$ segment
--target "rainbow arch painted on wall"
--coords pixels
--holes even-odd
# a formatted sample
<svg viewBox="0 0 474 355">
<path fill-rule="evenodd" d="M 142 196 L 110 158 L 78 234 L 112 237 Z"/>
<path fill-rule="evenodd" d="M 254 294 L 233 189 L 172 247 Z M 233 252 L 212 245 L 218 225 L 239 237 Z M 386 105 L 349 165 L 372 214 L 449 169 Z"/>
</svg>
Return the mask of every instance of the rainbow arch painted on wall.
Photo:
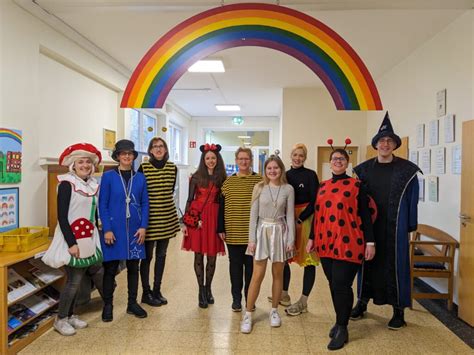
<svg viewBox="0 0 474 355">
<path fill-rule="evenodd" d="M 8 138 L 12 139 L 17 142 L 17 143 L 22 144 L 22 136 L 20 132 L 19 131 L 17 132 L 14 130 L 12 130 L 4 128 L 0 128 L 0 138 Z"/>
<path fill-rule="evenodd" d="M 278 5 L 253 3 L 242 3 L 223 6 L 205 11 L 194 16 L 177 25 L 157 41 L 144 56 L 132 74 L 121 102 L 121 107 L 136 108 L 162 108 L 170 91 L 179 78 L 197 61 L 222 50 L 242 46 L 258 46 L 274 49 L 290 55 L 304 64 L 320 78 L 328 90 L 338 110 L 383 110 L 382 104 L 374 80 L 362 60 L 348 43 L 334 31 L 321 22 L 301 12 Z"/>
</svg>

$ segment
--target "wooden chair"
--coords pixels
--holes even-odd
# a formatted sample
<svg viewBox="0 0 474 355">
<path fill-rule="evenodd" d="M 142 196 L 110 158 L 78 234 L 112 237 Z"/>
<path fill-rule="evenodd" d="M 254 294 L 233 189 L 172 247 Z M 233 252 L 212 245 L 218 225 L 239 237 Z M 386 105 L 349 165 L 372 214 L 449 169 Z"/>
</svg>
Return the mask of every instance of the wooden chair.
<svg viewBox="0 0 474 355">
<path fill-rule="evenodd" d="M 453 300 L 454 262 L 455 251 L 459 246 L 458 241 L 448 234 L 443 231 L 431 226 L 419 224 L 417 230 L 412 233 L 410 243 L 410 260 L 411 278 L 412 300 L 424 298 L 433 299 L 447 299 L 448 303 L 448 309 L 452 310 Z M 414 277 L 441 278 L 448 278 L 448 293 L 414 293 Z M 423 235 L 423 240 L 420 239 Z"/>
</svg>

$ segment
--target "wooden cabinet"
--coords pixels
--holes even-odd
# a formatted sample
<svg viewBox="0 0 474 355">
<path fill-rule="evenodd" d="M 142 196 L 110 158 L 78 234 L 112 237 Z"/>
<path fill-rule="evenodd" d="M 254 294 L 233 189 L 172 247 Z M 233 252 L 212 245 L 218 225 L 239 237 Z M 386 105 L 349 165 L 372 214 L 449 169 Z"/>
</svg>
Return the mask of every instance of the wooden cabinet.
<svg viewBox="0 0 474 355">
<path fill-rule="evenodd" d="M 64 283 L 65 277 L 64 275 L 58 277 L 50 282 L 44 282 L 40 284 L 36 284 L 34 288 L 22 293 L 22 295 L 9 303 L 8 300 L 8 292 L 9 288 L 8 281 L 9 270 L 14 270 L 16 274 L 20 275 L 28 280 L 28 272 L 34 267 L 29 261 L 39 257 L 48 248 L 49 243 L 27 252 L 18 253 L 14 252 L 0 252 L 0 281 L 3 291 L 0 297 L 0 311 L 1 315 L 0 332 L 0 350 L 1 354 L 15 354 L 41 335 L 53 325 L 55 317 L 44 318 L 45 314 L 57 306 L 57 302 L 50 302 L 42 306 L 40 311 L 31 315 L 28 319 L 24 319 L 13 329 L 9 329 L 8 325 L 9 315 L 9 311 L 20 304 L 26 303 L 28 299 L 35 298 L 41 298 L 46 288 L 51 287 L 59 291 Z M 24 332 L 26 327 L 31 328 L 29 332 L 18 338 L 9 345 L 9 337 L 12 338 L 20 332 Z"/>
</svg>

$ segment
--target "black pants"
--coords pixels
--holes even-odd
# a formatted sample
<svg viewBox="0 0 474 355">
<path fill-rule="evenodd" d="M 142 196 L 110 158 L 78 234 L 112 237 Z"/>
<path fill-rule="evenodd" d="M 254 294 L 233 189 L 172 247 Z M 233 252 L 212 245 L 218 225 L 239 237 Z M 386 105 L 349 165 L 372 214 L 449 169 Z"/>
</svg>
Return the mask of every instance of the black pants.
<svg viewBox="0 0 474 355">
<path fill-rule="evenodd" d="M 343 326 L 347 326 L 353 304 L 353 294 L 352 285 L 355 277 L 361 265 L 355 263 L 327 258 L 321 258 L 321 263 L 327 279 L 328 279 L 331 292 L 333 304 L 336 314 L 336 324 Z"/>
<path fill-rule="evenodd" d="M 246 299 L 253 271 L 253 257 L 245 254 L 248 245 L 231 245 L 227 244 L 229 257 L 229 266 L 231 285 L 231 290 L 234 303 L 235 302 L 241 302 L 242 298 L 242 290 L 244 287 L 244 294 Z"/>
<path fill-rule="evenodd" d="M 160 292 L 161 288 L 161 284 L 163 276 L 165 265 L 167 249 L 169 244 L 169 239 L 163 239 L 165 240 L 149 241 L 145 242 L 146 255 L 146 259 L 142 259 L 140 263 L 140 273 L 143 290 L 145 292 L 150 292 L 151 289 L 149 281 L 150 267 L 153 257 L 153 249 L 155 249 L 155 258 L 154 273 L 153 292 Z"/>
<path fill-rule="evenodd" d="M 105 304 L 112 304 L 113 300 L 113 296 L 115 285 L 115 276 L 116 276 L 120 260 L 112 260 L 114 261 L 103 262 L 104 270 L 104 279 L 103 283 L 104 301 Z M 138 283 L 139 275 L 139 259 L 132 260 L 126 260 L 127 272 L 128 296 L 128 306 L 137 302 Z"/>
<path fill-rule="evenodd" d="M 304 267 L 303 284 L 302 295 L 308 297 L 310 294 L 315 282 L 316 272 L 316 267 L 313 265 L 308 265 Z M 289 264 L 285 263 L 283 275 L 283 290 L 288 292 L 291 276 L 291 270 Z"/>
</svg>

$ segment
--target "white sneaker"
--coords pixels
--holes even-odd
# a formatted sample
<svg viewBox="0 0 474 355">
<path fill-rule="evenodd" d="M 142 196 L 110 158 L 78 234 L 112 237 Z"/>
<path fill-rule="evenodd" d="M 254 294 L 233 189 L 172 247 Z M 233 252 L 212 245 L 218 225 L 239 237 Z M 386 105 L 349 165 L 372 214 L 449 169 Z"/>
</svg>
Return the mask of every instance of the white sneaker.
<svg viewBox="0 0 474 355">
<path fill-rule="evenodd" d="M 88 325 L 88 323 L 80 319 L 79 319 L 77 315 L 73 315 L 68 319 L 68 323 L 73 327 L 76 329 L 82 329 L 87 327 Z"/>
<path fill-rule="evenodd" d="M 240 325 L 240 329 L 242 333 L 248 334 L 251 332 L 252 328 L 252 321 L 251 317 L 246 314 L 244 314 Z"/>
<path fill-rule="evenodd" d="M 269 315 L 270 323 L 271 327 L 280 327 L 281 325 L 281 319 L 279 314 L 276 310 L 272 310 Z"/>
<path fill-rule="evenodd" d="M 67 318 L 61 319 L 56 318 L 55 322 L 54 323 L 54 328 L 62 335 L 66 336 L 70 336 L 76 334 L 76 331 L 73 326 L 70 325 Z"/>
</svg>

